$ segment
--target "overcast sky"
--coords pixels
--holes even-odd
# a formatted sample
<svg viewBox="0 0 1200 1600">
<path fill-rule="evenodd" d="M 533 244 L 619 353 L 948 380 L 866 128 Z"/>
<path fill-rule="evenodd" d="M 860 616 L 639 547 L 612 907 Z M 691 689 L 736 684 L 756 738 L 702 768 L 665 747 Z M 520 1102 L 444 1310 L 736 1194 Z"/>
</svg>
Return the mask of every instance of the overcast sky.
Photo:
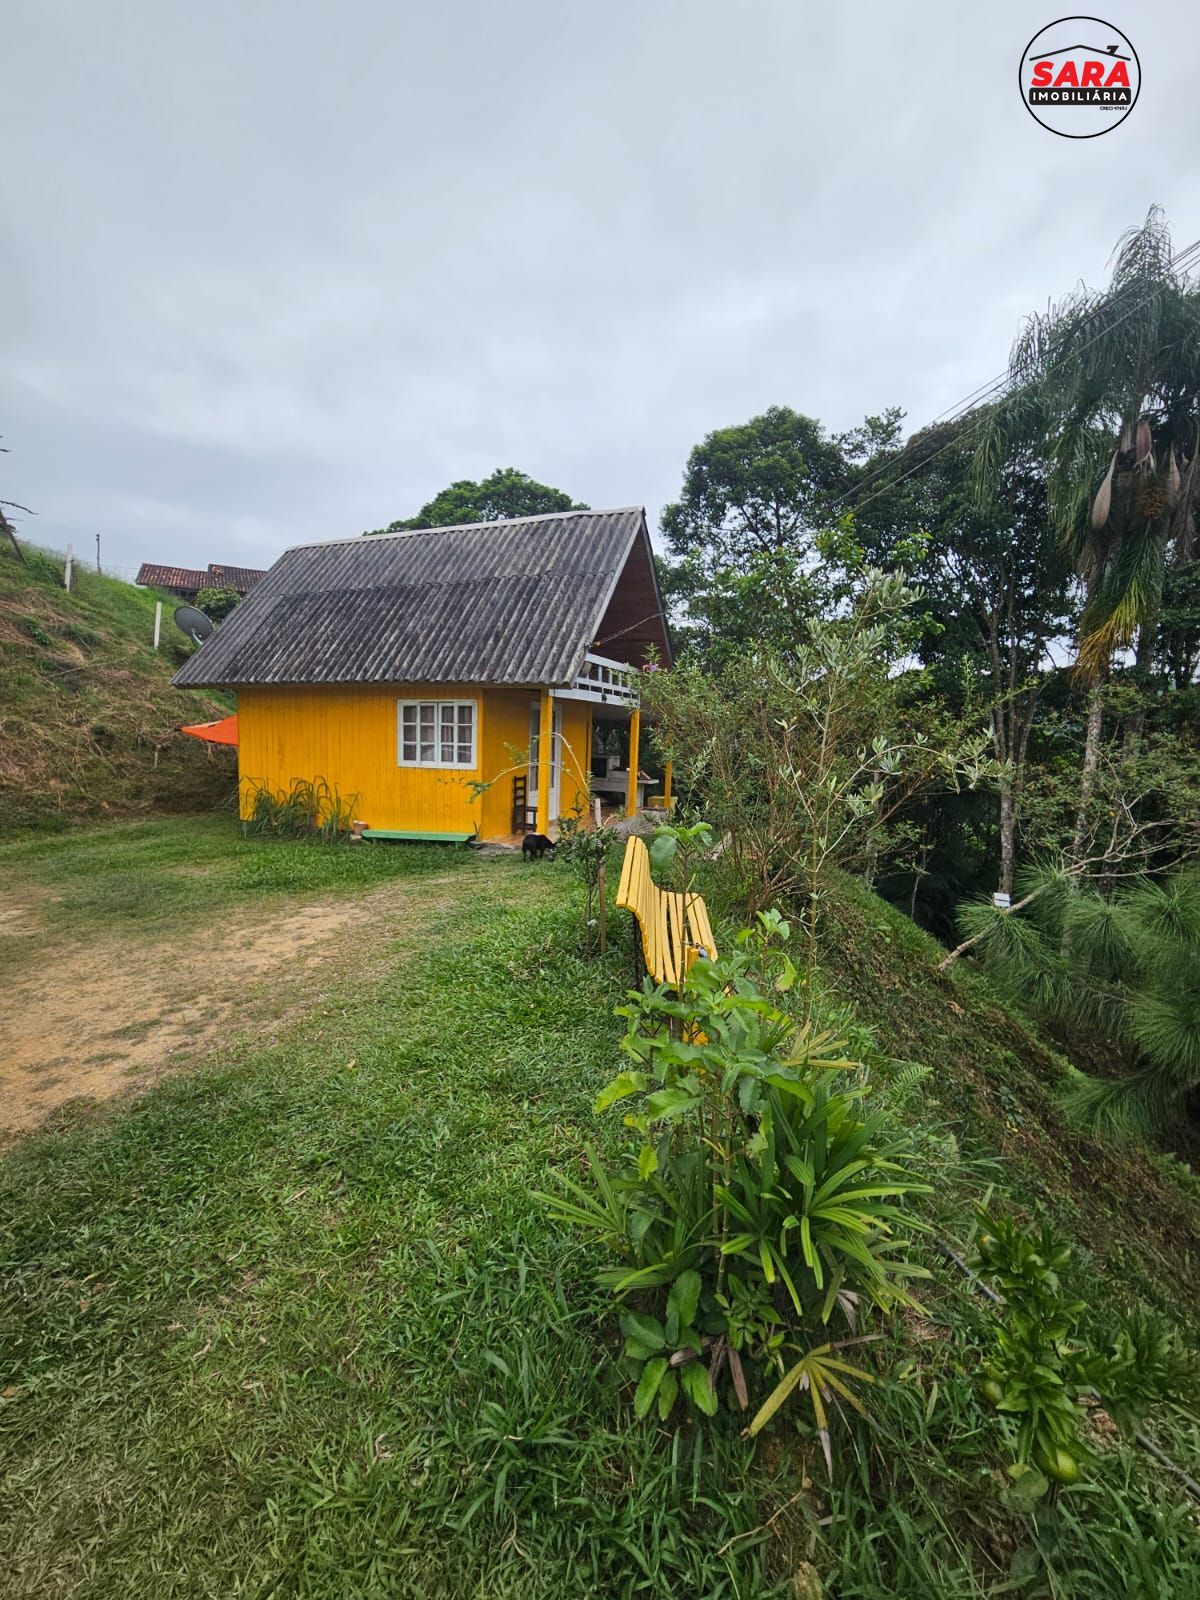
<svg viewBox="0 0 1200 1600">
<path fill-rule="evenodd" d="M 301 0 L 6 0 L 0 38 L 0 308 L 0 494 L 37 509 L 22 529 L 41 544 L 90 552 L 99 529 L 106 566 L 131 572 L 142 559 L 268 565 L 290 542 L 355 534 L 412 512 L 446 482 L 512 464 L 595 506 L 645 503 L 653 517 L 677 491 L 688 450 L 708 431 L 782 402 L 840 428 L 895 403 L 916 427 L 1001 370 L 1022 316 L 1082 278 L 1102 282 L 1116 236 L 1160 200 L 1182 247 L 1200 235 L 1200 103 L 1194 86 L 1200 12 L 1190 3 L 1104 5 L 1141 56 L 1142 96 L 1120 129 L 1095 140 L 1064 140 L 1039 127 L 1020 103 L 1016 71 L 1025 44 L 1060 13 L 1044 4 L 808 4 L 803 0 L 481 1 Z"/>
</svg>

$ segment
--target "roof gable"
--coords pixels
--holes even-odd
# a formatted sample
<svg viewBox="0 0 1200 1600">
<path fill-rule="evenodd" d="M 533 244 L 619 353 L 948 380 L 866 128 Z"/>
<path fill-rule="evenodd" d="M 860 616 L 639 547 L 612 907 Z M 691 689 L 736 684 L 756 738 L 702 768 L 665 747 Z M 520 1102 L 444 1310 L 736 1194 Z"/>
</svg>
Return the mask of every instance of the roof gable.
<svg viewBox="0 0 1200 1600">
<path fill-rule="evenodd" d="M 285 553 L 262 581 L 174 677 L 177 685 L 393 682 L 567 683 L 601 631 L 634 549 L 643 546 L 649 562 L 649 539 L 640 507 L 606 512 L 576 512 L 296 546 Z M 613 655 L 634 660 L 614 644 Z"/>
</svg>

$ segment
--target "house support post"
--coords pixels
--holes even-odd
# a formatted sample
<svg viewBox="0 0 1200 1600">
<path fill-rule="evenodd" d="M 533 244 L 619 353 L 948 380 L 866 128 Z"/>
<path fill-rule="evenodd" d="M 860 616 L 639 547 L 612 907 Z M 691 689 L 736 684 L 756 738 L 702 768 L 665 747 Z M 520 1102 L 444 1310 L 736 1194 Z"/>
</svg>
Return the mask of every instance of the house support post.
<svg viewBox="0 0 1200 1600">
<path fill-rule="evenodd" d="M 631 817 L 638 813 L 638 784 L 640 725 L 640 708 L 636 708 L 631 711 L 629 731 L 629 762 L 626 813 Z"/>
<path fill-rule="evenodd" d="M 553 745 L 553 701 L 549 690 L 542 690 L 540 703 L 539 734 L 537 774 L 537 832 L 547 836 L 550 820 L 550 798 Z"/>
<path fill-rule="evenodd" d="M 663 786 L 662 793 L 669 809 L 672 796 L 673 763 L 669 760 L 665 760 L 663 768 Z"/>
</svg>

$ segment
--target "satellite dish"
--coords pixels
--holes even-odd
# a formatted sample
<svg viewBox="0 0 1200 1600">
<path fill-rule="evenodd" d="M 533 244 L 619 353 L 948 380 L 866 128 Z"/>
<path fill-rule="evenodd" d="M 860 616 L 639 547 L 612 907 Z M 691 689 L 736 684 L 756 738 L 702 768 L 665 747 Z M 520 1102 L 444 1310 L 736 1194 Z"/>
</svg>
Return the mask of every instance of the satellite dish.
<svg viewBox="0 0 1200 1600">
<path fill-rule="evenodd" d="M 184 634 L 200 645 L 215 632 L 215 625 L 205 613 L 195 607 L 186 604 L 175 608 L 173 615 L 175 623 Z"/>
</svg>

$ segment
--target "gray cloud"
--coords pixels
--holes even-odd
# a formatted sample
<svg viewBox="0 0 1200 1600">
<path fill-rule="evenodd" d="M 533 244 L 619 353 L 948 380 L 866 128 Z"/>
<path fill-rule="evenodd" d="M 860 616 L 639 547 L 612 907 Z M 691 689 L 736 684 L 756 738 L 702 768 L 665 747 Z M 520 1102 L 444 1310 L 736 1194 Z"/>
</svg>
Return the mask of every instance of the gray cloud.
<svg viewBox="0 0 1200 1600">
<path fill-rule="evenodd" d="M 1043 7 L 868 3 L 835 9 L 779 0 L 733 6 L 695 0 L 593 7 L 479 0 L 452 5 L 260 3 L 86 5 L 12 0 L 6 13 L 0 226 L 0 430 L 5 436 L 4 493 L 38 508 L 30 536 L 87 550 L 99 528 L 107 562 L 131 570 L 141 559 L 265 563 L 295 540 L 347 535 L 411 511 L 447 481 L 512 463 L 596 505 L 645 502 L 653 514 L 676 490 L 688 448 L 706 431 L 779 401 L 841 426 L 896 402 L 919 424 L 1001 369 L 1021 316 L 1084 276 L 1099 281 L 1118 232 L 1161 200 L 1183 245 L 1200 233 L 1200 178 L 1188 158 L 1200 121 L 1189 75 L 1195 11 L 1181 2 L 1109 13 L 1135 39 L 1145 76 L 1139 105 L 1117 132 L 1090 142 L 1055 139 L 1020 106 L 1015 73 L 1023 45 L 1050 16 Z"/>
</svg>

